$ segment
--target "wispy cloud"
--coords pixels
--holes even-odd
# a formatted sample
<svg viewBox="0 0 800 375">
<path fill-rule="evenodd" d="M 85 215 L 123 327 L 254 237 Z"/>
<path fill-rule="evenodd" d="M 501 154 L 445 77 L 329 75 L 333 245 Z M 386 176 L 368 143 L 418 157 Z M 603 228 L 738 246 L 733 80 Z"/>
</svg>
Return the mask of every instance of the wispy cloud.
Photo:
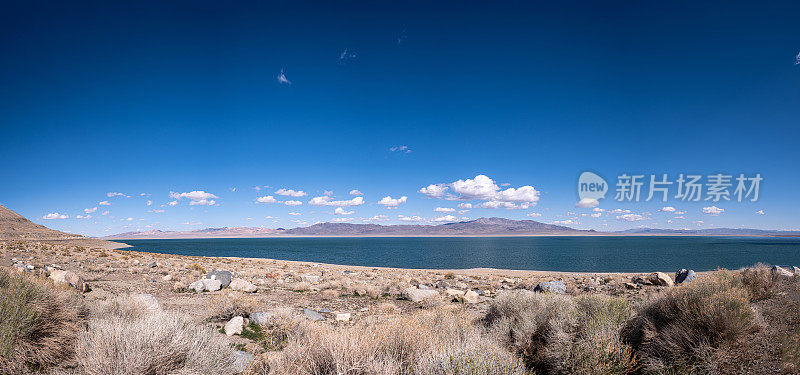
<svg viewBox="0 0 800 375">
<path fill-rule="evenodd" d="M 362 196 L 363 194 L 362 192 L 356 189 L 354 189 L 349 192 L 350 195 L 358 196 Z"/>
<path fill-rule="evenodd" d="M 275 194 L 282 195 L 286 196 L 299 197 L 307 196 L 308 194 L 305 192 L 301 190 L 296 190 L 282 188 L 276 191 L 275 190 Z"/>
<path fill-rule="evenodd" d="M 57 212 L 53 213 L 49 213 L 43 216 L 43 219 L 51 220 L 54 219 L 67 219 L 69 216 L 66 214 L 61 214 Z"/>
<path fill-rule="evenodd" d="M 97 204 L 102 205 L 108 206 L 112 204 L 108 201 L 102 201 Z"/>
<path fill-rule="evenodd" d="M 96 207 L 92 207 L 94 208 L 88 208 L 84 209 L 84 213 L 88 214 L 96 212 L 99 209 Z"/>
<path fill-rule="evenodd" d="M 392 152 L 406 153 L 410 153 L 412 152 L 410 148 L 408 146 L 404 145 L 401 145 L 397 146 L 393 146 L 388 149 Z"/>
<path fill-rule="evenodd" d="M 131 197 L 127 195 L 122 193 L 116 192 L 108 192 L 107 195 L 107 197 L 111 197 L 120 196 L 128 198 L 130 198 Z"/>
<path fill-rule="evenodd" d="M 335 201 L 329 196 L 319 196 L 311 199 L 308 203 L 313 206 L 355 206 L 362 205 L 364 202 L 364 198 L 359 196 L 349 200 L 339 200 Z"/>
<path fill-rule="evenodd" d="M 397 38 L 397 44 L 400 45 L 404 44 L 407 38 L 407 28 L 403 28 L 403 29 L 400 33 Z"/>
<path fill-rule="evenodd" d="M 278 76 L 277 77 L 277 81 L 281 84 L 291 85 L 292 83 L 286 76 L 283 69 L 282 68 Z"/>
<path fill-rule="evenodd" d="M 724 209 L 715 206 L 711 206 L 709 207 L 703 207 L 702 209 L 702 213 L 714 216 L 717 216 L 725 211 Z"/>
<path fill-rule="evenodd" d="M 348 62 L 348 61 L 356 58 L 357 54 L 355 52 L 348 50 L 350 49 L 345 49 L 345 50 L 341 52 L 338 59 L 340 64 L 344 64 Z"/>
</svg>

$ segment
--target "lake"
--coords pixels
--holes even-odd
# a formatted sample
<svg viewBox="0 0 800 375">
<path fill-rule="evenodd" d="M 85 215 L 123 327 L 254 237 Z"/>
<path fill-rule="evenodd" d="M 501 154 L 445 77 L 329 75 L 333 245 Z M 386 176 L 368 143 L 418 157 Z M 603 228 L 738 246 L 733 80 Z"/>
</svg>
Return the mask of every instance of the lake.
<svg viewBox="0 0 800 375">
<path fill-rule="evenodd" d="M 486 267 L 508 269 L 583 272 L 625 272 L 674 271 L 683 267 L 700 271 L 720 268 L 735 269 L 760 262 L 781 265 L 800 265 L 800 238 L 760 237 L 620 236 L 554 236 L 550 237 L 395 237 L 368 237 L 273 238 L 116 240 L 134 246 L 126 250 L 198 256 L 265 258 L 350 265 L 414 268 L 456 269 Z"/>
</svg>

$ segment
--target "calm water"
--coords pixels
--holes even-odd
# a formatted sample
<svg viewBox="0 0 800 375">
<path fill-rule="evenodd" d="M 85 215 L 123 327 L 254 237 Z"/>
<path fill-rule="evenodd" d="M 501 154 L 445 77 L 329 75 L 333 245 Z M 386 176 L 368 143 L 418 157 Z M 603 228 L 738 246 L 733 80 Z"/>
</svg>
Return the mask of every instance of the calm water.
<svg viewBox="0 0 800 375">
<path fill-rule="evenodd" d="M 435 268 L 454 269 L 484 267 L 511 269 L 600 272 L 640 272 L 656 270 L 671 271 L 683 268 L 706 270 L 721 268 L 733 269 L 761 262 L 782 265 L 800 265 L 800 238 L 720 237 L 489 237 L 467 238 L 410 238 L 290 238 L 131 240 L 118 241 L 134 246 L 133 250 L 173 254 L 201 256 L 223 256 L 265 258 L 367 266 L 381 266 L 405 268 Z"/>
</svg>

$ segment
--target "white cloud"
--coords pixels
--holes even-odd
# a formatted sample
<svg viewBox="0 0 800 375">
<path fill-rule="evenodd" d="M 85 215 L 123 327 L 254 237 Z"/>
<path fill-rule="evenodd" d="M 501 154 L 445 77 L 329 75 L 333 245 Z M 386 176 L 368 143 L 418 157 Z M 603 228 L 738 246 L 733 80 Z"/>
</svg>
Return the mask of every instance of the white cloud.
<svg viewBox="0 0 800 375">
<path fill-rule="evenodd" d="M 107 195 L 107 197 L 123 196 L 124 197 L 129 198 L 131 197 L 127 195 L 122 193 L 116 192 L 108 192 Z"/>
<path fill-rule="evenodd" d="M 290 212 L 287 214 L 294 216 L 299 216 L 302 214 L 300 213 L 294 212 Z"/>
<path fill-rule="evenodd" d="M 354 211 L 347 211 L 345 210 L 341 207 L 337 207 L 334 211 L 334 215 L 350 215 L 354 213 Z"/>
<path fill-rule="evenodd" d="M 96 212 L 98 208 L 96 207 L 92 207 L 94 208 L 88 208 L 84 209 L 84 213 L 88 214 Z"/>
<path fill-rule="evenodd" d="M 411 151 L 409 147 L 405 145 L 402 145 L 398 146 L 394 146 L 390 147 L 390 151 L 394 152 L 407 153 L 411 153 Z"/>
<path fill-rule="evenodd" d="M 594 212 L 604 212 L 605 210 L 605 209 L 597 207 L 596 207 L 591 210 Z"/>
<path fill-rule="evenodd" d="M 370 218 L 362 219 L 362 221 L 367 222 L 380 221 L 378 222 L 384 221 L 388 221 L 389 219 L 389 217 L 385 215 L 376 215 Z"/>
<path fill-rule="evenodd" d="M 526 214 L 526 216 L 531 217 L 541 217 L 542 215 L 541 213 L 537 213 L 533 212 L 533 213 Z"/>
<path fill-rule="evenodd" d="M 675 208 L 670 206 L 666 206 L 659 210 L 661 211 L 664 212 L 668 212 L 673 213 L 677 210 Z"/>
<path fill-rule="evenodd" d="M 602 216 L 602 212 L 597 212 L 592 214 L 589 216 L 596 218 L 600 217 Z"/>
<path fill-rule="evenodd" d="M 237 190 L 237 188 L 236 187 L 232 187 L 228 189 L 232 192 L 236 192 Z"/>
<path fill-rule="evenodd" d="M 102 201 L 97 204 L 102 205 L 108 206 L 112 204 L 108 201 Z"/>
<path fill-rule="evenodd" d="M 146 203 L 146 206 L 151 206 L 153 204 L 152 200 L 148 200 Z"/>
<path fill-rule="evenodd" d="M 362 196 L 363 194 L 362 192 L 356 189 L 354 189 L 349 192 L 350 195 L 358 196 Z"/>
<path fill-rule="evenodd" d="M 279 202 L 272 196 L 263 196 L 261 197 L 257 197 L 256 200 L 257 203 L 274 203 Z"/>
<path fill-rule="evenodd" d="M 275 190 L 275 194 L 294 197 L 301 197 L 309 195 L 305 192 L 301 190 L 297 190 L 297 191 L 290 189 L 286 189 L 282 188 L 276 191 Z"/>
<path fill-rule="evenodd" d="M 712 206 L 708 207 L 703 207 L 702 209 L 702 213 L 705 214 L 716 216 L 724 212 L 724 209 L 716 207 L 717 206 Z"/>
<path fill-rule="evenodd" d="M 449 188 L 443 184 L 432 184 L 427 187 L 421 188 L 418 192 L 427 196 L 435 198 L 441 198 Z"/>
<path fill-rule="evenodd" d="M 152 210 L 148 210 L 148 212 L 155 213 L 163 213 L 167 211 L 160 209 L 154 209 Z"/>
<path fill-rule="evenodd" d="M 551 224 L 562 225 L 577 224 L 577 222 L 573 220 L 569 219 L 565 220 L 555 221 Z"/>
<path fill-rule="evenodd" d="M 291 85 L 292 83 L 286 76 L 284 72 L 284 69 L 281 69 L 281 70 L 278 76 L 277 75 L 277 80 L 280 84 L 284 84 Z"/>
<path fill-rule="evenodd" d="M 755 212 L 758 214 L 761 215 L 765 215 L 765 211 L 763 209 Z"/>
<path fill-rule="evenodd" d="M 308 203 L 313 206 L 356 206 L 364 204 L 364 198 L 359 196 L 349 200 L 341 200 L 335 201 L 329 196 L 319 196 L 311 199 Z"/>
<path fill-rule="evenodd" d="M 76 218 L 79 219 L 88 219 L 92 217 L 91 215 L 84 215 L 86 216 L 81 215 L 77 215 Z"/>
<path fill-rule="evenodd" d="M 432 220 L 435 222 L 453 222 L 461 220 L 467 220 L 469 219 L 465 217 L 459 218 L 452 215 L 445 215 L 447 216 L 442 216 L 436 217 Z"/>
<path fill-rule="evenodd" d="M 109 211 L 105 211 L 100 214 L 104 216 L 109 214 L 111 212 Z"/>
<path fill-rule="evenodd" d="M 297 206 L 302 205 L 302 203 L 301 201 L 293 200 L 288 200 L 284 202 L 283 203 L 287 206 Z"/>
<path fill-rule="evenodd" d="M 345 49 L 344 51 L 340 53 L 339 57 L 339 61 L 340 63 L 344 63 L 349 60 L 354 59 L 357 57 L 356 53 L 348 50 L 349 49 Z"/>
<path fill-rule="evenodd" d="M 629 210 L 618 209 L 620 208 L 609 211 L 610 214 L 622 214 L 631 213 L 631 211 Z"/>
<path fill-rule="evenodd" d="M 434 210 L 434 212 L 447 213 L 452 213 L 456 211 L 454 208 L 438 207 L 437 206 Z"/>
<path fill-rule="evenodd" d="M 644 216 L 639 214 L 635 214 L 629 213 L 631 214 L 627 214 L 616 216 L 617 220 L 633 222 L 634 221 L 639 221 L 648 219 Z"/>
<path fill-rule="evenodd" d="M 514 208 L 528 208 L 536 204 L 540 197 L 540 192 L 531 186 L 523 186 L 516 188 L 510 188 L 503 190 L 490 177 L 483 175 L 477 175 L 472 179 L 460 180 L 450 183 L 433 184 L 419 190 L 419 192 L 428 196 L 436 198 L 442 198 L 450 200 L 472 200 L 474 199 L 487 201 L 480 207 L 487 208 L 496 208 L 500 207 L 509 209 Z M 453 193 L 446 193 L 448 189 Z"/>
<path fill-rule="evenodd" d="M 167 205 L 171 206 L 175 206 L 179 203 L 178 202 L 176 199 L 175 201 L 171 201 L 167 203 Z"/>
<path fill-rule="evenodd" d="M 332 219 L 331 222 L 349 222 L 355 220 L 351 217 L 338 217 Z"/>
<path fill-rule="evenodd" d="M 471 203 L 459 203 L 457 206 L 458 208 L 463 209 L 471 209 L 473 208 L 473 204 Z"/>
<path fill-rule="evenodd" d="M 424 221 L 424 219 L 422 217 L 418 216 L 410 216 L 398 215 L 399 220 L 404 221 L 410 221 L 417 222 Z"/>
<path fill-rule="evenodd" d="M 582 198 L 576 205 L 576 207 L 588 208 L 592 208 L 598 206 L 600 202 L 596 199 L 588 198 Z"/>
<path fill-rule="evenodd" d="M 399 198 L 395 199 L 390 196 L 385 196 L 387 197 L 384 197 L 379 201 L 377 203 L 384 206 L 389 207 L 396 207 L 403 203 L 406 203 L 407 199 L 407 196 L 402 196 Z"/>
<path fill-rule="evenodd" d="M 185 198 L 190 200 L 189 205 L 214 205 L 217 203 L 211 198 L 219 198 L 213 194 L 202 191 L 195 191 L 179 193 L 170 191 L 169 197 L 179 200 Z"/>
<path fill-rule="evenodd" d="M 131 221 L 135 220 L 131 217 L 126 218 L 128 219 L 124 219 L 127 221 Z"/>
</svg>

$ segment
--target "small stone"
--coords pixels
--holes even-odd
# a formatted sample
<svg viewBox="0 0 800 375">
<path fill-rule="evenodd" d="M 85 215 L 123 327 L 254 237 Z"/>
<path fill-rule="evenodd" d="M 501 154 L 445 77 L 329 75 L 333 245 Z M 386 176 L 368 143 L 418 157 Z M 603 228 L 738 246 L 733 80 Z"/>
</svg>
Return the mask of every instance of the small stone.
<svg viewBox="0 0 800 375">
<path fill-rule="evenodd" d="M 349 313 L 339 313 L 335 314 L 335 321 L 346 322 L 350 320 L 351 316 L 351 314 Z"/>
<path fill-rule="evenodd" d="M 161 311 L 162 309 L 158 301 L 153 295 L 149 294 L 131 294 L 130 298 L 137 303 L 150 312 L 154 312 Z"/>
<path fill-rule="evenodd" d="M 543 292 L 557 294 L 564 294 L 566 291 L 566 286 L 563 282 L 558 280 L 553 280 L 555 281 L 540 282 L 534 289 L 535 292 Z"/>
<path fill-rule="evenodd" d="M 209 291 L 215 291 L 220 290 L 222 286 L 222 282 L 220 280 L 212 279 L 202 279 L 201 281 L 203 284 L 204 290 Z"/>
<path fill-rule="evenodd" d="M 241 335 L 244 325 L 244 318 L 240 316 L 237 316 L 232 318 L 229 322 L 225 324 L 224 329 L 226 335 L 228 336 L 237 335 Z"/>
<path fill-rule="evenodd" d="M 90 291 L 90 289 L 83 279 L 83 278 L 73 272 L 69 271 L 56 270 L 56 271 L 51 272 L 49 278 L 53 280 L 55 284 L 65 284 L 69 285 L 73 287 L 82 293 Z"/>
<path fill-rule="evenodd" d="M 318 284 L 320 281 L 320 276 L 314 275 L 302 275 L 300 276 L 301 282 L 307 282 L 313 284 Z"/>
<path fill-rule="evenodd" d="M 173 276 L 169 274 L 164 276 L 163 275 L 162 280 L 166 282 L 171 281 L 173 277 L 171 277 Z"/>
<path fill-rule="evenodd" d="M 149 263 L 148 266 L 152 268 L 156 268 L 158 266 L 157 262 L 154 261 L 154 262 Z"/>
<path fill-rule="evenodd" d="M 309 309 L 302 309 L 302 314 L 307 318 L 313 321 L 320 321 L 325 319 L 321 314 L 313 310 Z"/>
<path fill-rule="evenodd" d="M 673 280 L 669 276 L 662 272 L 654 272 L 648 275 L 648 281 L 652 284 L 658 286 L 673 286 Z"/>
<path fill-rule="evenodd" d="M 464 291 L 455 289 L 446 289 L 444 294 L 452 299 L 457 300 L 457 298 L 462 296 L 466 293 Z"/>
<path fill-rule="evenodd" d="M 246 280 L 238 278 L 232 280 L 229 286 L 233 291 L 239 291 L 247 293 L 251 293 L 256 291 L 257 287 L 253 284 Z"/>
<path fill-rule="evenodd" d="M 260 325 L 267 325 L 270 321 L 270 317 L 272 316 L 264 312 L 255 312 L 249 314 L 249 319 L 253 322 Z"/>
<path fill-rule="evenodd" d="M 325 314 L 332 314 L 335 313 L 331 310 L 327 308 L 321 308 L 319 311 L 320 313 Z"/>
<path fill-rule="evenodd" d="M 253 354 L 238 350 L 234 352 L 234 369 L 237 373 L 241 373 L 245 371 L 250 365 L 253 362 L 254 358 Z"/>
<path fill-rule="evenodd" d="M 640 287 L 640 285 L 632 282 L 627 282 L 625 283 L 624 284 L 627 290 L 628 289 L 639 289 Z"/>
</svg>

